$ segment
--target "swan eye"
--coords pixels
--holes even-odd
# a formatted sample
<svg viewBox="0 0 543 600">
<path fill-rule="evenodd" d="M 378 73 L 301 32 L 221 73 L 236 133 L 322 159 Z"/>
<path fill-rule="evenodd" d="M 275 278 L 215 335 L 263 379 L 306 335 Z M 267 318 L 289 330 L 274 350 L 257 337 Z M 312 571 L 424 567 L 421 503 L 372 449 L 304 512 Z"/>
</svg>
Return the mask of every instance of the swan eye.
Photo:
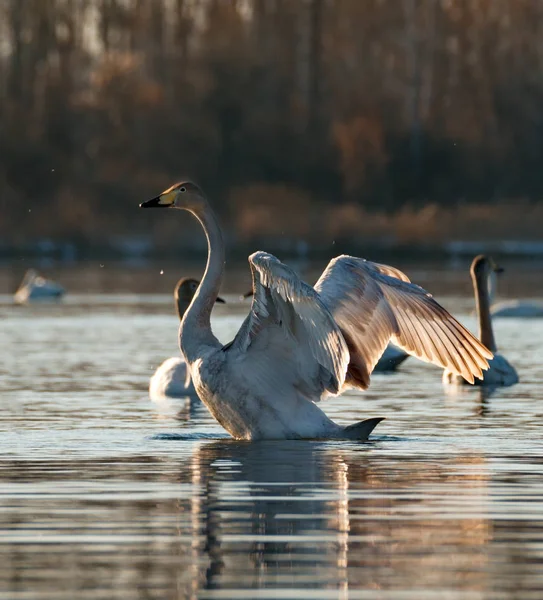
<svg viewBox="0 0 543 600">
<path fill-rule="evenodd" d="M 183 187 L 179 188 L 179 191 L 182 192 L 186 192 L 186 187 L 182 186 Z"/>
</svg>

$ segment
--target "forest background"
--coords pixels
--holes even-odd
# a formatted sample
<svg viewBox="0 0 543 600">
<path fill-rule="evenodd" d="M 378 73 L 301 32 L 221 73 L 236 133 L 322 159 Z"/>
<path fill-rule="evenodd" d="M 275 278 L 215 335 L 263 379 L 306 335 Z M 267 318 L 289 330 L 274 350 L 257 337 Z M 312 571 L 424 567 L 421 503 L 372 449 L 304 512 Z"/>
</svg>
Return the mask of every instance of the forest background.
<svg viewBox="0 0 543 600">
<path fill-rule="evenodd" d="M 431 247 L 453 240 L 540 240 L 543 214 L 543 3 L 530 0 L 0 0 L 0 247 L 20 247 L 40 239 L 68 241 L 77 248 L 105 247 L 114 239 L 139 240 L 159 250 L 175 245 L 188 249 L 203 243 L 200 230 L 188 219 L 143 218 L 137 204 L 187 175 L 202 185 L 218 210 L 231 246 L 242 247 L 267 242 L 267 247 L 326 248 L 332 244 Z"/>
</svg>

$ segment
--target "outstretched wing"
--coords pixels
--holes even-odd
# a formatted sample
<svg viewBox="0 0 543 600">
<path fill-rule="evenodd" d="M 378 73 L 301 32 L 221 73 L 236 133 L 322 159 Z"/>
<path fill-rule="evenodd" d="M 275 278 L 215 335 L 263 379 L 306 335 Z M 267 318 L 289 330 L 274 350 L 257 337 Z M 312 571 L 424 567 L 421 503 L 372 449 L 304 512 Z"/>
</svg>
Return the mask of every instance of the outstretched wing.
<svg viewBox="0 0 543 600">
<path fill-rule="evenodd" d="M 364 389 L 368 387 L 372 370 L 390 341 L 420 359 L 448 369 L 473 383 L 475 377 L 482 378 L 482 371 L 488 368 L 487 360 L 493 357 L 492 353 L 422 288 L 414 284 L 399 270 L 351 256 L 340 256 L 330 262 L 315 287 L 325 305 L 329 308 L 341 330 L 349 348 L 350 358 L 346 383 Z"/>
<path fill-rule="evenodd" d="M 329 311 L 313 288 L 301 281 L 293 271 L 273 256 L 264 252 L 257 252 L 248 257 L 253 279 L 253 298 L 250 312 L 228 350 L 252 356 L 256 372 L 265 363 L 267 377 L 272 373 L 276 378 L 287 377 L 303 393 L 317 400 L 323 392 L 337 393 L 343 385 L 349 360 L 349 352 L 340 330 Z"/>
</svg>

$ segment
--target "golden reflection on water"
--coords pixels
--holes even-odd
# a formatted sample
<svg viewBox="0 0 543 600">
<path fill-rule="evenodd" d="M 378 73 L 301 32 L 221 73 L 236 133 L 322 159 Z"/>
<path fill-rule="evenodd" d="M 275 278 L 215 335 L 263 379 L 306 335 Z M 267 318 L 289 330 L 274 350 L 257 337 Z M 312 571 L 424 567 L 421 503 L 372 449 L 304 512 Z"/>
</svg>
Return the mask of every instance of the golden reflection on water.
<svg viewBox="0 0 543 600">
<path fill-rule="evenodd" d="M 452 590 L 474 599 L 498 591 L 503 596 L 510 578 L 493 559 L 497 554 L 519 561 L 525 547 L 528 565 L 534 550 L 516 528 L 514 512 L 508 522 L 499 521 L 503 541 L 494 539 L 495 522 L 505 505 L 494 500 L 488 462 L 482 455 L 468 454 L 450 459 L 409 457 L 391 462 L 376 459 L 365 446 L 303 442 L 238 443 L 226 440 L 213 442 L 191 442 L 192 451 L 186 458 L 143 461 L 139 458 L 111 461 L 66 461 L 60 464 L 4 464 L 1 473 L 3 501 L 0 505 L 0 581 L 14 592 L 30 590 L 35 598 L 66 597 L 82 583 L 100 591 L 115 589 L 118 597 L 174 597 L 181 598 L 226 597 L 252 597 L 249 590 L 277 590 L 277 597 L 299 597 L 291 591 L 315 591 L 314 597 L 350 598 L 358 590 L 377 590 L 385 598 L 400 590 L 423 591 Z M 542 573 L 528 572 L 519 589 L 541 589 Z M 542 529 L 541 512 L 531 531 L 541 552 Z M 50 484 L 42 485 L 42 476 L 50 470 Z M 162 596 L 150 593 L 160 589 Z"/>
<path fill-rule="evenodd" d="M 201 491 L 191 499 L 192 596 L 196 598 L 198 590 L 228 589 L 243 580 L 243 588 L 258 589 L 277 585 L 335 590 L 338 597 L 348 597 L 349 589 L 396 589 L 400 586 L 419 588 L 438 588 L 455 584 L 457 588 L 474 591 L 487 590 L 486 545 L 492 540 L 492 528 L 488 511 L 488 476 L 484 459 L 479 456 L 466 456 L 443 465 L 404 461 L 399 471 L 385 466 L 375 469 L 362 452 L 345 451 L 330 445 L 304 442 L 247 444 L 223 441 L 199 445 L 190 461 L 191 483 Z M 200 568 L 202 555 L 207 557 L 207 569 Z"/>
</svg>

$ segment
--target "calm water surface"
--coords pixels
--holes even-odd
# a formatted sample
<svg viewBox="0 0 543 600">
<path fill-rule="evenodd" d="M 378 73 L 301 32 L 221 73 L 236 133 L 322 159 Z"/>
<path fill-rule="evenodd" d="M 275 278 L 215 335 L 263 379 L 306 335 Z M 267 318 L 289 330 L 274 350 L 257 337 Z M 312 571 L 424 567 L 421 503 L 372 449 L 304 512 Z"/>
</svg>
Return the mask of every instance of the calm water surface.
<svg viewBox="0 0 543 600">
<path fill-rule="evenodd" d="M 497 342 L 520 373 L 521 383 L 485 398 L 472 388 L 455 395 L 443 389 L 440 370 L 411 360 L 396 375 L 374 375 L 371 390 L 328 400 L 323 407 L 332 418 L 345 424 L 371 416 L 385 416 L 369 443 L 304 441 L 245 443 L 232 441 L 199 402 L 150 403 L 147 393 L 148 378 L 163 359 L 176 354 L 177 325 L 168 291 L 176 279 L 176 269 L 147 266 L 130 269 L 94 266 L 57 271 L 58 278 L 72 291 L 61 305 L 14 307 L 10 297 L 18 271 L 0 268 L 0 412 L 0 599 L 225 598 L 539 599 L 543 597 L 543 371 L 543 320 L 496 320 Z M 470 327 L 475 325 L 466 270 L 441 270 L 416 264 L 405 271 L 429 289 Z M 248 308 L 236 301 L 249 276 L 242 271 L 226 280 L 228 306 L 216 306 L 213 324 L 219 339 L 230 341 Z M 540 271 L 531 267 L 512 272 L 506 294 L 542 296 Z"/>
</svg>

